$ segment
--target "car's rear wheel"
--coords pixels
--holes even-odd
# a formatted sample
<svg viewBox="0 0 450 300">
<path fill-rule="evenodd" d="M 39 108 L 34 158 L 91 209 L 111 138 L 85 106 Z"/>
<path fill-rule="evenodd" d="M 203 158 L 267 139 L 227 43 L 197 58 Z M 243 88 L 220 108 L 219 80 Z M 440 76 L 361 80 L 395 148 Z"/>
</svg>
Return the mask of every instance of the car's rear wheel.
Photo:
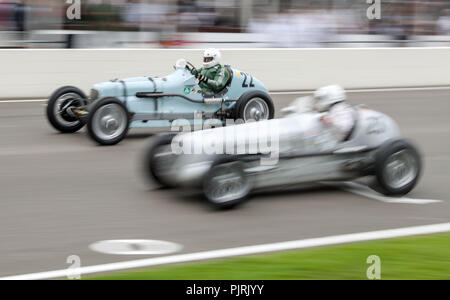
<svg viewBox="0 0 450 300">
<path fill-rule="evenodd" d="M 379 190 L 386 195 L 399 196 L 407 194 L 416 186 L 422 170 L 422 165 L 420 155 L 415 147 L 410 142 L 403 140 L 396 140 L 381 147 L 376 153 L 375 166 L 375 174 Z"/>
<path fill-rule="evenodd" d="M 87 105 L 88 101 L 86 95 L 79 89 L 75 87 L 67 86 L 59 89 L 52 94 L 48 101 L 46 112 L 48 120 L 53 127 L 63 133 L 74 133 L 81 129 L 85 124 L 79 119 L 74 110 Z"/>
<path fill-rule="evenodd" d="M 91 107 L 89 107 L 88 130 L 89 136 L 102 145 L 115 145 L 124 139 L 129 129 L 130 117 L 127 109 L 123 102 L 115 98 L 104 98 L 97 101 L 93 102 Z"/>
<path fill-rule="evenodd" d="M 171 148 L 171 143 L 175 135 L 176 134 L 162 134 L 152 138 L 152 139 L 145 153 L 143 166 L 144 168 L 144 173 L 149 180 L 160 185 L 161 186 L 167 188 L 173 187 L 167 175 L 169 169 L 170 170 L 175 158 L 175 154 L 173 152 Z"/>
<path fill-rule="evenodd" d="M 261 121 L 275 118 L 274 117 L 274 106 L 270 96 L 262 92 L 258 91 L 252 91 L 241 96 L 235 106 L 235 113 L 234 118 L 243 120 L 244 122 L 255 121 Z"/>
<path fill-rule="evenodd" d="M 225 209 L 234 207 L 244 202 L 252 189 L 252 185 L 248 177 L 245 175 L 242 162 L 238 161 L 228 162 L 214 164 L 204 178 L 203 183 L 203 192 L 207 200 L 217 208 Z"/>
</svg>

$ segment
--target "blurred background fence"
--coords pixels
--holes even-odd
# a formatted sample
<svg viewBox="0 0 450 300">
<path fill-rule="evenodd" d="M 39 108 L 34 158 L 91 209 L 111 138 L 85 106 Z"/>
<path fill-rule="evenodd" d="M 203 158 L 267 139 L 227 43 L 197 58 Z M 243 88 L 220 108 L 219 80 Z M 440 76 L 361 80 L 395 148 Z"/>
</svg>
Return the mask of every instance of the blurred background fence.
<svg viewBox="0 0 450 300">
<path fill-rule="evenodd" d="M 450 46 L 450 2 L 441 0 L 428 1 L 372 0 L 370 5 L 366 0 L 0 0 L 0 48 L 202 48 L 210 46 L 225 48 L 258 47 L 296 48 L 339 47 Z M 379 19 L 368 18 L 368 11 L 376 2 L 380 3 Z M 80 18 L 69 18 L 66 12 L 70 9 L 79 10 Z"/>
</svg>

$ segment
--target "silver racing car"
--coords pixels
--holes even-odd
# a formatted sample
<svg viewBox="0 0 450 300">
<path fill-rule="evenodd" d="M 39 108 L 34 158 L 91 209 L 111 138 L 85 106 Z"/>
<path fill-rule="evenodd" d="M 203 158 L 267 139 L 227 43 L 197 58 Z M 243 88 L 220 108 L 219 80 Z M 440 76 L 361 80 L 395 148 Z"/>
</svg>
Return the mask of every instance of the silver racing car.
<svg viewBox="0 0 450 300">
<path fill-rule="evenodd" d="M 283 118 L 177 134 L 160 135 L 153 139 L 146 153 L 145 170 L 154 181 L 165 187 L 192 187 L 200 189 L 208 201 L 220 208 L 232 207 L 243 202 L 252 191 L 259 189 L 287 185 L 328 181 L 346 181 L 368 176 L 374 177 L 377 184 L 376 190 L 386 195 L 397 196 L 406 194 L 414 188 L 420 176 L 422 167 L 420 153 L 410 141 L 401 138 L 397 124 L 389 116 L 362 106 L 354 106 L 357 120 L 349 136 L 343 141 L 333 140 L 333 133 L 320 120 L 321 114 L 309 108 L 310 97 L 295 101 L 293 105 L 283 110 L 284 114 Z"/>
</svg>

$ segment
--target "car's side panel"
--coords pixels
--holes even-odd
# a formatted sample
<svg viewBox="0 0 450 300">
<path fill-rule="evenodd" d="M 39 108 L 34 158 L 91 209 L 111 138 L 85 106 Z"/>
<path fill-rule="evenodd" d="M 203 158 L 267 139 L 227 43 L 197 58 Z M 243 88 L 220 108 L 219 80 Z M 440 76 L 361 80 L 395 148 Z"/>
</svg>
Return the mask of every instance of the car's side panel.
<svg viewBox="0 0 450 300">
<path fill-rule="evenodd" d="M 157 77 L 152 78 L 148 77 L 137 77 L 120 80 L 115 80 L 94 85 L 94 89 L 98 90 L 99 98 L 110 97 L 114 97 L 126 103 L 127 109 L 134 114 L 134 120 L 130 126 L 133 127 L 166 127 L 171 125 L 171 121 L 178 119 L 183 119 L 187 120 L 192 124 L 195 117 L 203 114 L 203 118 L 212 118 L 217 111 L 221 109 L 222 104 L 219 104 L 203 103 L 204 97 L 195 77 L 188 71 L 184 69 L 176 69 L 173 73 L 161 78 Z M 238 100 L 246 91 L 259 90 L 268 93 L 267 89 L 259 80 L 244 72 L 232 69 L 233 76 L 230 86 L 226 87 L 226 92 L 217 97 L 227 100 Z M 137 97 L 137 93 L 157 93 L 166 94 L 172 96 L 149 98 Z M 231 109 L 235 104 L 235 102 L 224 102 L 223 109 Z M 194 100 L 190 102 L 187 98 Z"/>
<path fill-rule="evenodd" d="M 255 90 L 262 91 L 266 93 L 269 92 L 265 85 L 261 81 L 249 74 L 236 69 L 232 69 L 233 73 L 233 78 L 230 86 L 225 96 L 229 99 L 239 99 L 242 94 L 249 91 Z"/>
<path fill-rule="evenodd" d="M 365 146 L 368 148 L 374 148 L 378 147 L 388 140 L 398 138 L 400 137 L 400 131 L 395 121 L 388 116 L 380 112 L 364 108 L 357 109 L 358 114 L 356 127 L 349 141 L 340 145 L 340 148 L 355 147 Z"/>
<path fill-rule="evenodd" d="M 166 128 L 170 127 L 172 123 L 170 121 L 166 120 L 157 120 L 145 122 L 140 120 L 136 121 L 132 121 L 130 124 L 130 128 Z"/>
<path fill-rule="evenodd" d="M 277 149 L 281 155 L 279 161 L 273 166 L 262 172 L 255 172 L 252 176 L 255 180 L 256 187 L 275 186 L 279 185 L 310 182 L 324 180 L 346 180 L 359 176 L 355 170 L 351 172 L 343 167 L 349 159 L 365 161 L 370 157 L 371 153 L 367 152 L 377 148 L 386 141 L 399 136 L 399 131 L 395 122 L 387 115 L 367 109 L 358 109 L 359 117 L 351 139 L 345 142 L 339 142 L 333 138 L 333 131 L 323 127 L 319 120 L 320 114 L 312 113 L 294 114 L 284 118 L 253 123 L 248 123 L 230 127 L 207 130 L 186 134 L 179 136 L 183 141 L 183 145 L 202 145 L 204 149 L 209 149 L 211 145 L 221 141 L 225 144 L 235 141 L 244 149 L 248 149 L 249 137 L 258 140 L 271 140 L 276 142 Z M 189 173 L 190 163 L 187 155 L 181 155 L 178 160 L 180 164 L 186 163 L 183 168 Z M 234 148 L 230 148 L 232 153 L 225 152 L 230 155 L 236 154 Z M 257 161 L 255 166 L 250 167 L 263 166 Z M 274 130 L 274 135 L 270 132 Z"/>
<path fill-rule="evenodd" d="M 183 95 L 195 101 L 202 101 L 203 97 L 194 77 L 186 70 L 179 69 L 173 73 L 163 78 L 157 78 L 147 79 L 147 81 L 152 83 L 151 89 L 146 82 L 147 87 L 139 88 L 139 84 L 143 82 L 127 82 L 127 89 L 129 89 L 127 100 L 127 105 L 130 111 L 135 112 L 140 120 L 132 122 L 131 127 L 166 127 L 171 125 L 170 121 L 177 119 L 193 120 L 195 112 L 204 112 L 212 114 L 220 109 L 220 104 L 208 104 L 192 102 L 182 97 L 173 96 L 167 97 L 141 98 L 135 97 L 138 92 L 158 93 L 176 95 Z M 166 120 L 155 120 L 153 119 L 168 119 Z"/>
<path fill-rule="evenodd" d="M 357 153 L 353 154 L 341 155 L 332 154 L 320 156 L 301 157 L 285 159 L 281 159 L 273 169 L 248 175 L 254 180 L 254 188 L 261 188 L 302 183 L 307 183 L 321 181 L 348 180 L 360 176 L 356 171 L 347 171 L 344 167 L 345 163 L 352 159 L 364 159 L 368 154 L 366 153 Z M 260 165 L 259 160 L 253 164 Z"/>
</svg>

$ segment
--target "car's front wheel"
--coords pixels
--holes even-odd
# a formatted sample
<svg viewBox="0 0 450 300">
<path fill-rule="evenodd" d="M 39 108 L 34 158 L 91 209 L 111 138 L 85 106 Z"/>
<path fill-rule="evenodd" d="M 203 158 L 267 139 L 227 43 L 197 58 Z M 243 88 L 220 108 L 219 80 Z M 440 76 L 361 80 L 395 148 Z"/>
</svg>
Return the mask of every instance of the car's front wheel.
<svg viewBox="0 0 450 300">
<path fill-rule="evenodd" d="M 145 152 L 144 157 L 143 169 L 144 173 L 147 178 L 154 183 L 156 183 L 165 188 L 169 188 L 173 187 L 173 186 L 168 175 L 166 174 L 170 173 L 171 169 L 176 157 L 172 150 L 171 145 L 173 139 L 176 134 L 163 134 L 153 137 Z"/>
<path fill-rule="evenodd" d="M 70 86 L 66 86 L 55 91 L 49 98 L 46 110 L 47 119 L 53 127 L 62 133 L 74 133 L 81 129 L 85 124 L 77 117 L 75 110 L 88 104 L 87 96 L 78 88 Z"/>
<path fill-rule="evenodd" d="M 92 103 L 92 105 L 89 109 L 89 115 L 87 127 L 90 137 L 102 145 L 115 145 L 124 139 L 129 129 L 130 116 L 124 103 L 115 98 L 104 98 Z"/>
<path fill-rule="evenodd" d="M 203 192 L 207 200 L 217 208 L 221 208 L 222 209 L 235 207 L 235 206 L 244 202 L 252 189 L 252 185 L 250 180 L 244 173 L 243 163 L 239 161 L 231 161 L 233 162 L 216 163 L 211 168 L 204 178 L 203 183 Z"/>
<path fill-rule="evenodd" d="M 401 196 L 407 194 L 416 186 L 422 170 L 422 165 L 420 155 L 415 147 L 410 142 L 403 140 L 395 140 L 397 141 L 390 142 L 383 146 L 377 151 L 375 161 L 375 175 L 380 191 L 386 195 L 397 196 Z"/>
</svg>

